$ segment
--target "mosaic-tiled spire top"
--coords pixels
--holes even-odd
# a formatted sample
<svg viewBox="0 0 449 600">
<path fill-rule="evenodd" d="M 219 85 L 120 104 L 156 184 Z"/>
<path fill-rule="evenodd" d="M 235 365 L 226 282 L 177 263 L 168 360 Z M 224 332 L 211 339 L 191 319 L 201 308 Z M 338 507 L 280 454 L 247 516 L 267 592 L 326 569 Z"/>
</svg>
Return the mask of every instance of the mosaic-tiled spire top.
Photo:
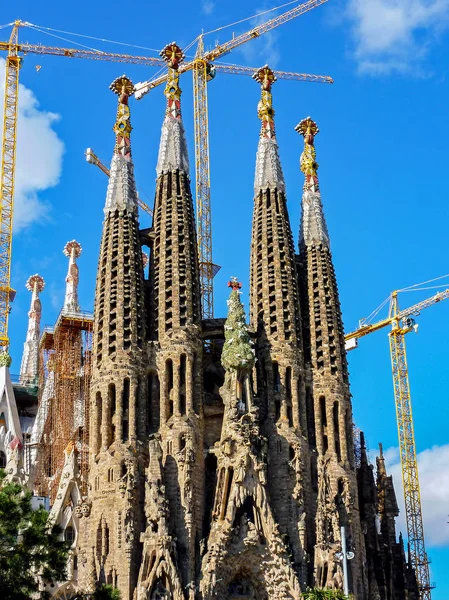
<svg viewBox="0 0 449 600">
<path fill-rule="evenodd" d="M 167 99 L 167 103 L 165 117 L 162 128 L 157 167 L 157 175 L 159 176 L 165 172 L 177 170 L 189 174 L 189 162 L 184 128 L 181 116 L 181 90 L 179 86 L 179 66 L 184 58 L 183 52 L 174 41 L 163 49 L 160 54 L 167 62 L 168 66 L 168 72 L 167 83 L 164 92 Z"/>
<path fill-rule="evenodd" d="M 268 188 L 277 189 L 283 193 L 285 190 L 285 183 L 279 156 L 278 147 L 275 134 L 274 116 L 275 112 L 272 105 L 272 97 L 271 88 L 276 79 L 273 71 L 266 65 L 253 74 L 253 78 L 261 84 L 261 99 L 258 104 L 258 116 L 262 123 L 256 161 L 255 182 L 254 186 L 256 195 L 262 189 Z"/>
<path fill-rule="evenodd" d="M 305 176 L 305 180 L 303 189 L 302 208 L 302 216 L 300 236 L 300 243 L 309 246 L 316 244 L 322 244 L 329 248 L 329 236 L 323 210 L 317 172 L 318 168 L 318 164 L 316 161 L 316 153 L 314 142 L 315 137 L 319 131 L 317 124 L 309 117 L 306 117 L 294 129 L 304 137 L 304 150 L 301 155 L 300 160 L 300 167 Z"/>
<path fill-rule="evenodd" d="M 110 175 L 106 200 L 105 213 L 117 210 L 137 213 L 137 195 L 134 177 L 134 170 L 131 155 L 131 147 L 130 136 L 132 128 L 130 120 L 129 97 L 133 92 L 133 85 L 130 79 L 123 75 L 112 82 L 110 89 L 119 97 L 118 104 L 117 117 L 113 129 L 116 135 L 116 140 L 113 157 L 111 162 Z"/>
<path fill-rule="evenodd" d="M 77 241 L 73 240 L 65 245 L 63 252 L 69 259 L 69 264 L 66 279 L 66 290 L 63 310 L 69 312 L 79 312 L 80 308 L 78 296 L 79 270 L 78 266 L 76 262 L 82 251 L 81 245 Z"/>
<path fill-rule="evenodd" d="M 39 275 L 35 274 L 27 279 L 26 288 L 32 293 L 27 332 L 22 359 L 20 373 L 20 379 L 22 383 L 28 383 L 36 381 L 38 374 L 38 360 L 41 316 L 42 310 L 41 302 L 39 296 L 45 286 L 44 279 Z"/>
</svg>

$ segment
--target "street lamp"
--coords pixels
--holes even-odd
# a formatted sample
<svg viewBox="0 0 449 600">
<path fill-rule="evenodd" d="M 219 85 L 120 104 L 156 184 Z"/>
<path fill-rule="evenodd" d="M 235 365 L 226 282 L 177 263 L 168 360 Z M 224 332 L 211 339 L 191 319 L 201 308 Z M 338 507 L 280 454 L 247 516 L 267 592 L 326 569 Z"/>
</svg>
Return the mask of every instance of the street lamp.
<svg viewBox="0 0 449 600">
<path fill-rule="evenodd" d="M 341 542 L 342 548 L 341 552 L 335 553 L 335 557 L 338 561 L 342 562 L 343 572 L 343 576 L 344 594 L 349 597 L 348 572 L 348 561 L 354 559 L 354 553 L 351 551 L 347 551 L 346 540 L 346 533 L 345 526 L 341 526 Z"/>
</svg>

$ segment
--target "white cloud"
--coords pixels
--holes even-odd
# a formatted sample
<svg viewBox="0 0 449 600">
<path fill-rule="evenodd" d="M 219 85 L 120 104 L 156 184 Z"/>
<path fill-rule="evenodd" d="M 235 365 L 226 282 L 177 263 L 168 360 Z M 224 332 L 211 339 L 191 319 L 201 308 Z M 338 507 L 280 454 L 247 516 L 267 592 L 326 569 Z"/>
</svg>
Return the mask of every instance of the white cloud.
<svg viewBox="0 0 449 600">
<path fill-rule="evenodd" d="M 46 201 L 40 198 L 39 193 L 57 184 L 61 173 L 64 145 L 53 128 L 54 123 L 59 119 L 58 115 L 40 109 L 38 101 L 31 90 L 20 84 L 19 93 L 19 106 L 15 184 L 14 223 L 15 232 L 25 228 L 35 222 L 47 218 L 49 213 L 50 207 Z M 5 61 L 0 58 L 0 117 L 3 124 L 3 104 Z"/>
<path fill-rule="evenodd" d="M 212 0 L 202 0 L 202 9 L 203 13 L 207 15 L 211 15 L 214 11 L 215 7 L 215 2 Z"/>
<path fill-rule="evenodd" d="M 277 31 L 271 30 L 263 35 L 259 38 L 241 46 L 240 50 L 249 66 L 259 67 L 267 63 L 271 68 L 275 68 L 278 64 L 280 59 L 280 52 L 277 43 L 279 36 Z M 249 22 L 248 29 L 260 25 L 274 16 L 271 12 L 266 14 L 256 17 Z M 255 14 L 265 12 L 267 7 L 260 7 L 254 10 Z"/>
<path fill-rule="evenodd" d="M 427 547 L 436 546 L 449 547 L 449 527 L 448 523 L 449 505 L 449 444 L 441 446 L 435 446 L 418 453 L 418 464 L 425 535 Z M 389 448 L 384 454 L 388 472 L 393 475 L 394 482 L 400 513 L 397 524 L 397 530 L 403 532 L 406 536 L 405 512 L 403 496 L 402 479 L 398 448 Z"/>
<path fill-rule="evenodd" d="M 449 0 L 349 0 L 346 14 L 352 22 L 352 32 L 355 45 L 354 53 L 360 72 L 375 74 L 385 74 L 393 72 L 411 73 L 422 76 L 424 72 L 422 65 L 431 45 L 442 31 L 449 26 Z"/>
</svg>

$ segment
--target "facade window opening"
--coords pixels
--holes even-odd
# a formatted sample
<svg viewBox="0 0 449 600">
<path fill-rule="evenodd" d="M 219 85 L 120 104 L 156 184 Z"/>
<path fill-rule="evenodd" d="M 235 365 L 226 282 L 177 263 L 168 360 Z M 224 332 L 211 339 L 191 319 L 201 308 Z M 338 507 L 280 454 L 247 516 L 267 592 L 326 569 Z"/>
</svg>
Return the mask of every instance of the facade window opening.
<svg viewBox="0 0 449 600">
<path fill-rule="evenodd" d="M 166 368 L 167 392 L 169 393 L 173 388 L 173 363 L 171 359 L 166 360 Z"/>
<path fill-rule="evenodd" d="M 285 378 L 286 394 L 288 399 L 291 400 L 292 398 L 292 371 L 291 367 L 287 367 L 286 372 Z"/>
<path fill-rule="evenodd" d="M 124 442 L 128 441 L 129 437 L 129 421 L 127 420 L 123 420 L 122 425 L 122 441 Z"/>
<path fill-rule="evenodd" d="M 276 422 L 279 420 L 281 412 L 281 404 L 279 400 L 275 400 L 275 420 Z"/>
<path fill-rule="evenodd" d="M 281 389 L 281 384 L 280 380 L 279 367 L 277 362 L 273 362 L 272 364 L 273 378 L 273 386 L 274 392 L 279 393 Z"/>
<path fill-rule="evenodd" d="M 124 381 L 122 396 L 122 404 L 123 414 L 125 415 L 129 409 L 130 384 L 130 382 L 129 378 L 125 378 Z"/>
<path fill-rule="evenodd" d="M 340 441 L 339 418 L 339 402 L 335 401 L 333 405 L 333 417 L 334 431 L 335 447 L 335 451 L 337 455 L 337 459 L 340 463 L 341 459 L 341 448 Z"/>
<path fill-rule="evenodd" d="M 186 395 L 182 393 L 180 395 L 180 411 L 181 415 L 185 415 L 186 411 Z"/>
<path fill-rule="evenodd" d="M 108 389 L 108 396 L 110 408 L 111 416 L 112 418 L 115 414 L 116 410 L 116 392 L 115 385 L 113 384 L 109 384 Z"/>
<path fill-rule="evenodd" d="M 0 468 L 4 469 L 6 466 L 7 461 L 6 456 L 6 454 L 2 451 L 0 451 Z"/>
<path fill-rule="evenodd" d="M 185 386 L 186 380 L 186 355 L 182 354 L 180 358 L 180 387 Z"/>
<path fill-rule="evenodd" d="M 75 541 L 75 531 L 73 527 L 69 525 L 64 531 L 64 540 L 70 544 L 72 546 Z"/>
</svg>

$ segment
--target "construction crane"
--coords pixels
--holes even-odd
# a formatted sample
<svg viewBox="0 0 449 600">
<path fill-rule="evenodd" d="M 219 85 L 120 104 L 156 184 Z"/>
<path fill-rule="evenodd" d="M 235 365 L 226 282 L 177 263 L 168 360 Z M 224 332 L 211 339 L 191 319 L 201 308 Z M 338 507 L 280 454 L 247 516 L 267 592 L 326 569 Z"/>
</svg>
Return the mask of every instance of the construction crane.
<svg viewBox="0 0 449 600">
<path fill-rule="evenodd" d="M 8 42 L 0 42 L 0 50 L 6 51 L 4 110 L 0 181 L 0 347 L 7 348 L 9 344 L 8 329 L 8 320 L 11 306 L 15 293 L 10 284 L 13 209 L 14 205 L 14 186 L 16 151 L 19 83 L 19 73 L 23 58 L 18 54 L 44 54 L 74 58 L 78 58 L 137 64 L 149 66 L 165 66 L 165 62 L 158 58 L 63 48 L 40 45 L 24 44 L 19 44 L 18 36 L 19 28 L 32 25 L 26 22 L 16 21 L 12 24 L 12 31 Z"/>
<path fill-rule="evenodd" d="M 194 59 L 180 66 L 179 73 L 193 71 L 195 153 L 196 181 L 196 209 L 202 301 L 203 318 L 213 318 L 213 279 L 219 268 L 212 262 L 212 232 L 211 221 L 209 143 L 208 126 L 207 84 L 215 75 L 216 71 L 238 74 L 254 74 L 254 69 L 249 73 L 242 67 L 211 64 L 216 60 L 223 57 L 242 45 L 327 2 L 329 0 L 309 0 L 255 27 L 208 51 L 204 50 L 203 34 L 199 36 Z M 153 88 L 166 81 L 166 74 L 152 80 L 136 84 L 135 89 L 135 98 L 140 99 Z M 332 79 L 328 77 L 292 73 L 290 79 L 328 83 L 333 83 Z"/>
<path fill-rule="evenodd" d="M 412 565 L 416 574 L 421 600 L 430 600 L 432 586 L 430 582 L 429 563 L 425 547 L 419 480 L 414 431 L 405 342 L 405 334 L 417 329 L 414 318 L 420 314 L 422 310 L 449 298 L 449 288 L 403 310 L 399 310 L 398 299 L 398 291 L 394 291 L 390 296 L 390 304 L 388 317 L 372 324 L 362 320 L 358 329 L 345 335 L 345 343 L 347 351 L 357 347 L 358 339 L 388 326 L 390 327 L 389 339 L 392 369 L 402 475 L 404 494 L 407 531 Z"/>
<path fill-rule="evenodd" d="M 101 171 L 109 177 L 110 175 L 110 171 L 101 161 L 91 148 L 87 148 L 85 154 L 87 163 L 93 164 L 100 168 Z M 137 202 L 140 208 L 144 211 L 151 216 L 153 216 L 153 212 L 147 204 L 143 202 L 138 193 L 137 198 Z"/>
<path fill-rule="evenodd" d="M 10 285 L 13 205 L 14 199 L 14 182 L 17 130 L 19 72 L 23 59 L 20 54 L 31 54 L 46 55 L 162 67 L 167 65 L 162 58 L 113 53 L 91 50 L 55 47 L 38 44 L 19 44 L 18 33 L 20 27 L 30 27 L 40 31 L 34 24 L 18 20 L 10 24 L 13 28 L 8 42 L 0 42 L 0 50 L 7 51 L 5 78 L 4 117 L 1 160 L 0 191 L 0 347 L 7 347 L 9 343 L 8 332 L 8 319 L 11 303 L 15 294 Z M 328 1 L 329 0 L 309 0 L 309 1 L 235 38 L 229 42 L 197 57 L 192 62 L 182 66 L 181 71 L 192 70 L 195 62 L 199 76 L 195 107 L 195 153 L 197 168 L 197 208 L 197 214 L 201 214 L 199 237 L 200 243 L 200 260 L 202 265 L 203 311 L 204 317 L 213 316 L 212 278 L 219 268 L 212 264 L 212 245 L 210 211 L 207 98 L 206 82 L 212 75 L 211 62 L 223 56 L 236 47 Z M 333 83 L 331 77 L 284 72 L 286 79 L 326 83 Z M 220 71 L 236 74 L 252 75 L 255 69 L 233 65 L 216 65 Z M 166 81 L 166 75 L 147 83 L 148 90 Z M 141 84 L 136 97 L 146 93 Z M 202 102 L 196 101 L 201 97 Z"/>
</svg>

